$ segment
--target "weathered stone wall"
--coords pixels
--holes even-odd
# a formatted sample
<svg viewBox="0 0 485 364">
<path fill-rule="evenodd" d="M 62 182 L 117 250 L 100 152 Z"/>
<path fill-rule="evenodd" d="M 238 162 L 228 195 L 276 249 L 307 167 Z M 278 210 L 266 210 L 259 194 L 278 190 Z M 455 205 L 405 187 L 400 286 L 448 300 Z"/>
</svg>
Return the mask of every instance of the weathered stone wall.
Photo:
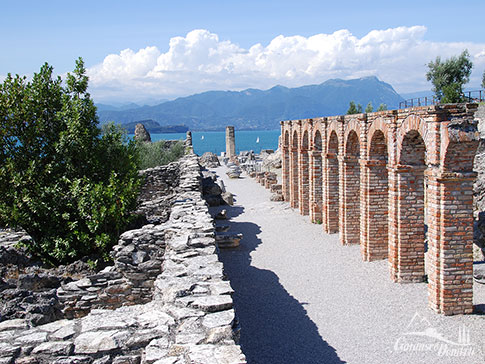
<svg viewBox="0 0 485 364">
<path fill-rule="evenodd" d="M 25 319 L 9 320 L 0 323 L 0 363 L 119 363 L 245 363 L 244 356 L 234 340 L 237 332 L 229 282 L 224 280 L 222 264 L 218 260 L 214 235 L 214 224 L 201 194 L 200 168 L 195 155 L 191 154 L 180 162 L 180 177 L 169 219 L 160 225 L 150 225 L 123 234 L 115 251 L 116 261 L 115 266 L 107 269 L 84 284 L 78 281 L 76 285 L 84 291 L 79 300 L 95 302 L 105 294 L 118 302 L 124 297 L 123 306 L 113 310 L 93 309 L 85 317 L 58 321 L 32 328 Z M 153 295 L 153 300 L 143 304 L 132 304 L 146 299 Z M 125 285 L 117 292 L 110 292 L 111 287 Z"/>
<path fill-rule="evenodd" d="M 472 313 L 473 309 L 472 289 L 473 277 L 473 183 L 477 175 L 473 170 L 473 163 L 479 139 L 475 114 L 478 104 L 449 104 L 444 105 L 353 115 L 282 122 L 283 197 L 303 215 L 309 214 L 313 222 L 321 216 L 324 230 L 328 233 L 338 232 L 342 244 L 360 244 L 364 260 L 388 259 L 392 279 L 397 282 L 419 282 L 428 279 L 429 304 L 435 311 L 446 314 Z M 426 272 L 425 255 L 428 267 Z"/>
</svg>

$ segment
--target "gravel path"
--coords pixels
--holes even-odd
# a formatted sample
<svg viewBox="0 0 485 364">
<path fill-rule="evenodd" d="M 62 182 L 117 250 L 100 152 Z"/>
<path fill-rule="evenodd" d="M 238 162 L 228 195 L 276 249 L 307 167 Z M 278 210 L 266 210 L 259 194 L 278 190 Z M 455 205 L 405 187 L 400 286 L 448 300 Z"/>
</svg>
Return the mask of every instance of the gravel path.
<svg viewBox="0 0 485 364">
<path fill-rule="evenodd" d="M 229 180 L 225 174 L 225 166 L 215 170 L 224 181 L 227 189 L 235 195 L 235 205 L 227 208 L 232 232 L 242 232 L 244 236 L 238 249 L 221 251 L 220 258 L 235 290 L 234 301 L 241 328 L 241 345 L 249 363 L 289 363 L 293 364 L 316 363 L 485 363 L 485 315 L 475 315 L 447 317 L 433 313 L 427 306 L 427 284 L 395 284 L 390 279 L 386 261 L 362 263 L 359 246 L 341 246 L 336 235 L 323 234 L 321 225 L 312 224 L 286 203 L 269 201 L 270 193 L 246 175 L 236 180 Z M 485 302 L 485 285 L 474 284 L 475 303 L 483 306 Z M 409 334 L 426 330 L 427 335 Z M 211 208 L 214 212 L 222 208 Z"/>
</svg>

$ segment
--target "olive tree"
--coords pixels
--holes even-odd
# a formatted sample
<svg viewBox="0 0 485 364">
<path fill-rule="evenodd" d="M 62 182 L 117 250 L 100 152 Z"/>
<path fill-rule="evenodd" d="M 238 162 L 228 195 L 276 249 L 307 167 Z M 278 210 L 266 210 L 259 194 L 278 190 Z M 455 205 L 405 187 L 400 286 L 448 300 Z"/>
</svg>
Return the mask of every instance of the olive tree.
<svg viewBox="0 0 485 364">
<path fill-rule="evenodd" d="M 8 75 L 0 88 L 0 221 L 8 226 L 23 228 L 33 239 L 25 246 L 33 254 L 52 264 L 66 263 L 87 255 L 107 258 L 109 250 L 117 240 L 119 234 L 130 221 L 132 212 L 135 208 L 140 184 L 136 166 L 137 158 L 134 144 L 127 141 L 119 128 L 109 124 L 103 132 L 99 129 L 95 106 L 87 90 L 88 80 L 82 59 L 78 59 L 73 73 L 68 73 L 64 85 L 60 77 L 53 78 L 53 68 L 46 63 L 30 82 L 25 77 Z"/>
<path fill-rule="evenodd" d="M 463 91 L 463 85 L 468 83 L 473 65 L 470 59 L 470 56 L 467 50 L 464 50 L 459 57 L 455 56 L 443 61 L 438 56 L 435 61 L 428 62 L 428 71 L 426 75 L 427 80 L 433 84 L 433 91 L 438 99 L 444 103 L 464 102 Z"/>
</svg>

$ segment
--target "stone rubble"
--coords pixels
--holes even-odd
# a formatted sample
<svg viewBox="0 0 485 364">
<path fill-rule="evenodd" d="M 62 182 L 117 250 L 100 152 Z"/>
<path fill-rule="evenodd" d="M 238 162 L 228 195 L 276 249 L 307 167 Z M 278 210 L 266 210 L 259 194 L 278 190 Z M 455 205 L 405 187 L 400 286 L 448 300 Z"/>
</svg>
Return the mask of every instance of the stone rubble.
<svg viewBox="0 0 485 364">
<path fill-rule="evenodd" d="M 160 364 L 205 363 L 209 364 L 226 363 L 245 363 L 245 357 L 236 342 L 238 333 L 232 298 L 233 291 L 230 284 L 224 277 L 222 263 L 218 262 L 214 223 L 202 198 L 200 169 L 196 155 L 190 154 L 181 161 L 180 181 L 168 221 L 158 225 L 149 224 L 140 229 L 125 232 L 120 238 L 120 242 L 113 251 L 116 260 L 115 267 L 109 267 L 95 277 L 73 282 L 72 287 L 65 285 L 62 290 L 90 288 L 78 299 L 85 301 L 100 299 L 99 291 L 106 291 L 113 286 L 125 284 L 124 288 L 117 288 L 127 299 L 123 306 L 112 310 L 96 308 L 82 318 L 65 319 L 34 327 L 26 319 L 16 319 L 0 322 L 0 363 L 54 363 L 61 364 L 88 363 L 92 364 L 153 363 Z M 152 300 L 146 303 L 130 305 L 129 295 L 142 300 L 151 296 Z M 118 270 L 124 264 L 123 273 Z"/>
</svg>

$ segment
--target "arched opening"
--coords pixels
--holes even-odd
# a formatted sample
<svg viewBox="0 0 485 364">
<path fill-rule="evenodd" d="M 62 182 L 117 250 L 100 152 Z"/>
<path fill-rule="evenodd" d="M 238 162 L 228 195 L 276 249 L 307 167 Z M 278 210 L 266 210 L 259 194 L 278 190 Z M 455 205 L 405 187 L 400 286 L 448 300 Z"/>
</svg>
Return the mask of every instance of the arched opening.
<svg viewBox="0 0 485 364">
<path fill-rule="evenodd" d="M 352 130 L 348 135 L 345 147 L 343 191 L 343 203 L 341 207 L 343 220 L 341 220 L 340 239 L 343 244 L 359 244 L 360 240 L 360 165 L 359 161 L 360 153 L 360 146 L 359 139 L 356 132 Z"/>
<path fill-rule="evenodd" d="M 366 240 L 363 247 L 363 256 L 364 260 L 370 261 L 388 258 L 388 205 L 389 201 L 388 190 L 388 173 L 387 169 L 388 155 L 386 140 L 384 133 L 378 129 L 372 136 L 369 151 L 369 161 L 367 165 L 367 200 L 365 204 L 367 208 L 367 227 Z"/>
<path fill-rule="evenodd" d="M 312 185 L 311 218 L 313 223 L 322 223 L 322 205 L 323 195 L 322 172 L 322 139 L 321 134 L 318 129 L 315 133 L 313 142 L 312 165 Z"/>
<path fill-rule="evenodd" d="M 300 152 L 299 159 L 300 157 L 299 166 L 299 175 L 300 179 L 299 182 L 300 190 L 299 195 L 300 199 L 299 204 L 300 213 L 303 215 L 309 215 L 309 158 L 308 151 L 309 143 L 308 132 L 304 131 L 302 139 Z"/>
<path fill-rule="evenodd" d="M 326 169 L 326 179 L 325 177 L 326 184 L 325 189 L 326 193 L 325 226 L 325 231 L 328 233 L 334 233 L 338 232 L 339 226 L 339 173 L 338 150 L 338 138 L 336 132 L 332 130 L 328 143 L 326 161 L 327 168 Z"/>
<path fill-rule="evenodd" d="M 298 161 L 298 133 L 294 130 L 292 141 L 291 156 L 290 183 L 290 203 L 291 207 L 296 208 L 298 207 L 299 199 L 299 184 Z"/>
<path fill-rule="evenodd" d="M 290 149 L 289 151 L 290 143 L 289 132 L 285 130 L 283 141 L 283 158 L 282 165 L 283 169 L 282 173 L 283 185 L 283 197 L 285 201 L 290 201 L 290 193 L 289 189 L 290 185 Z"/>
<path fill-rule="evenodd" d="M 425 272 L 425 253 L 427 249 L 426 236 L 427 231 L 426 216 L 426 186 L 424 173 L 426 168 L 426 149 L 424 140 L 417 130 L 411 130 L 403 138 L 399 159 L 400 169 L 398 173 L 398 191 L 399 195 L 398 204 L 398 236 L 399 236 L 397 256 L 398 275 L 397 280 L 403 282 L 420 282 L 426 279 Z"/>
</svg>

